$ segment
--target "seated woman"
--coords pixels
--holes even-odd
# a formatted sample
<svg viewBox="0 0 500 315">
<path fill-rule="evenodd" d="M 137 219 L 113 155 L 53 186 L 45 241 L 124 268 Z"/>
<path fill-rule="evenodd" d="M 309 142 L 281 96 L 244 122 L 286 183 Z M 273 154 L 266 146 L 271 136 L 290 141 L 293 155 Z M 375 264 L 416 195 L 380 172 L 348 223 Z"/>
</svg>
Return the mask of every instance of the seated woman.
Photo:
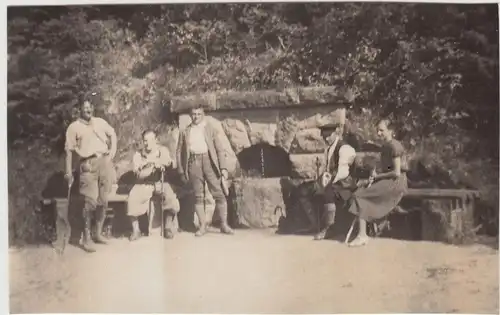
<svg viewBox="0 0 500 315">
<path fill-rule="evenodd" d="M 401 143 L 393 138 L 393 130 L 391 129 L 389 120 L 381 120 L 377 125 L 378 135 L 385 142 L 381 149 L 381 161 L 382 173 L 378 174 L 374 171 L 369 180 L 361 180 L 357 183 L 359 188 L 355 191 L 350 200 L 349 211 L 358 217 L 359 227 L 359 232 L 357 236 L 348 246 L 361 246 L 366 244 L 369 240 L 366 227 L 368 222 L 382 218 L 391 212 L 399 203 L 407 189 L 407 182 L 406 173 L 407 169 L 404 157 L 404 149 Z"/>
<path fill-rule="evenodd" d="M 133 231 L 130 237 L 131 241 L 138 239 L 140 236 L 138 217 L 148 212 L 150 206 L 150 202 L 156 193 L 161 197 L 161 211 L 166 214 L 165 219 L 165 238 L 173 238 L 175 229 L 173 227 L 175 216 L 180 210 L 180 206 L 177 196 L 169 183 L 163 181 L 163 186 L 161 189 L 161 177 L 165 174 L 164 170 L 168 167 L 174 166 L 169 151 L 166 147 L 159 144 L 155 132 L 151 130 L 145 130 L 142 135 L 144 148 L 136 153 L 133 158 L 133 170 L 137 177 L 136 182 L 130 192 L 127 205 L 127 214 L 130 218 L 132 225 Z"/>
</svg>

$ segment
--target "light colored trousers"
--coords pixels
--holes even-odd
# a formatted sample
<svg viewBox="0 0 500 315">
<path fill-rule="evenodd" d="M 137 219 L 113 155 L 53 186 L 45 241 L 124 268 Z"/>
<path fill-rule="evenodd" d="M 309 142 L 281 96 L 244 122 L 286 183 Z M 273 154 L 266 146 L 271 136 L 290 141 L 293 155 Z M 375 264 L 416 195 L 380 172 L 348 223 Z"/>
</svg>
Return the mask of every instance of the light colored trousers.
<svg viewBox="0 0 500 315">
<path fill-rule="evenodd" d="M 155 207 L 155 214 L 161 213 L 159 207 L 159 203 L 154 202 L 155 198 L 153 193 L 160 190 L 160 182 L 153 184 L 138 184 L 134 185 L 129 194 L 127 205 L 127 215 L 130 216 L 137 217 L 146 214 L 151 206 Z M 170 184 L 165 182 L 163 185 L 163 192 L 165 197 L 161 203 L 161 210 L 166 211 L 170 214 L 176 214 L 180 211 L 180 206 L 178 198 L 176 194 L 173 190 Z"/>
</svg>

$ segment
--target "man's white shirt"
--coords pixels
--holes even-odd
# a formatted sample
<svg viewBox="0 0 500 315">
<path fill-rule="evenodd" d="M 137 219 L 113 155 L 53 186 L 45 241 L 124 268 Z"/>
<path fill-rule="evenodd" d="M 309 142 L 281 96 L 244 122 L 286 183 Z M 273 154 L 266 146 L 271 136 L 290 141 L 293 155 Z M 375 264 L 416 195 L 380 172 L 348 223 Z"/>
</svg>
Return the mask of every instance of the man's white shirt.
<svg viewBox="0 0 500 315">
<path fill-rule="evenodd" d="M 346 178 L 349 176 L 349 167 L 354 161 L 356 157 L 356 152 L 354 148 L 348 144 L 344 144 L 339 150 L 339 154 L 338 165 L 336 165 L 337 169 L 337 173 L 335 177 L 332 182 L 333 183 Z M 333 144 L 327 149 L 326 156 L 326 166 L 325 171 L 328 172 L 330 168 L 331 159 L 337 145 L 339 141 L 338 137 Z"/>
</svg>

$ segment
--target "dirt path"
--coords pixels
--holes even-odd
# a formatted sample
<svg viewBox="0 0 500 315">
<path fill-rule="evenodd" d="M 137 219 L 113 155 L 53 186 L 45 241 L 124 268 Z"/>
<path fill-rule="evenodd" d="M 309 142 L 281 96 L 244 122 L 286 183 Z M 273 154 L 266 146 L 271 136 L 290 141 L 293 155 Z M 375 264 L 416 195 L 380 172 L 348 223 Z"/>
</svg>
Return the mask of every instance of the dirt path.
<svg viewBox="0 0 500 315">
<path fill-rule="evenodd" d="M 238 231 L 237 235 L 230 237 L 212 233 L 200 239 L 184 232 L 171 241 L 163 241 L 159 238 L 144 238 L 132 244 L 125 239 L 114 239 L 109 246 L 99 246 L 99 252 L 87 255 L 77 248 L 69 247 L 64 257 L 59 257 L 48 247 L 30 248 L 10 251 L 10 306 L 13 313 L 90 312 L 147 313 L 151 312 L 172 313 L 356 313 L 372 312 L 393 313 L 424 312 L 498 313 L 498 251 L 483 245 L 476 245 L 462 248 L 436 243 L 375 239 L 366 248 L 349 248 L 335 241 L 314 242 L 307 236 L 278 236 L 266 231 Z"/>
</svg>

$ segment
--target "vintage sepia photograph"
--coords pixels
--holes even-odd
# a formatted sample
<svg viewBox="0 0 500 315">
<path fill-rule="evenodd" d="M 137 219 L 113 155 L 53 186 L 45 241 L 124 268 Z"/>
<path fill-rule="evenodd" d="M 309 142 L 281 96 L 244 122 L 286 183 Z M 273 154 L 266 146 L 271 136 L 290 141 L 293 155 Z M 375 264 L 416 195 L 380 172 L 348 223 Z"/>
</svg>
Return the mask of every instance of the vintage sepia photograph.
<svg viewBox="0 0 500 315">
<path fill-rule="evenodd" d="M 67 3 L 12 5 L 7 6 L 7 56 L 8 296 L 10 313 L 155 313 L 272 314 L 421 313 L 499 313 L 499 7 L 497 3 L 342 2 L 126 3 Z"/>
</svg>

